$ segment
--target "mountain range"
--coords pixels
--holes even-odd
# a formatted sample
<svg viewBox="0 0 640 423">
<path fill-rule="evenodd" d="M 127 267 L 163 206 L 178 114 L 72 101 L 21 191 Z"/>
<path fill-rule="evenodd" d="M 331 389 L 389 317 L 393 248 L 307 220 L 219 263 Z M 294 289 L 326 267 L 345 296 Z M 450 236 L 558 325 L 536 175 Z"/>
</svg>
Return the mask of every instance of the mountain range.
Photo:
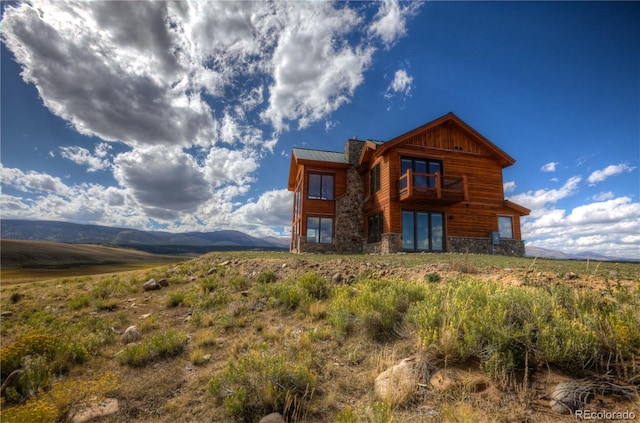
<svg viewBox="0 0 640 423">
<path fill-rule="evenodd" d="M 70 243 L 95 244 L 120 246 L 160 254 L 180 254 L 184 253 L 199 254 L 216 250 L 242 250 L 253 249 L 276 250 L 288 250 L 290 242 L 289 238 L 266 237 L 261 239 L 236 230 L 226 230 L 211 232 L 196 232 L 176 233 L 160 231 L 144 231 L 133 229 L 50 221 L 10 220 L 0 220 L 0 238 L 5 239 L 30 240 Z M 573 254 L 526 245 L 526 256 L 531 257 L 570 260 L 624 261 L 617 258 L 609 257 L 593 252 L 585 252 Z"/>
<path fill-rule="evenodd" d="M 289 246 L 289 239 L 272 237 L 257 238 L 236 230 L 226 230 L 211 232 L 196 232 L 176 233 L 160 231 L 144 231 L 132 229 L 49 221 L 11 220 L 0 220 L 1 239 L 33 240 L 72 243 L 112 245 L 131 248 L 161 254 L 202 253 L 214 250 L 252 249 L 279 250 L 287 250 Z"/>
</svg>

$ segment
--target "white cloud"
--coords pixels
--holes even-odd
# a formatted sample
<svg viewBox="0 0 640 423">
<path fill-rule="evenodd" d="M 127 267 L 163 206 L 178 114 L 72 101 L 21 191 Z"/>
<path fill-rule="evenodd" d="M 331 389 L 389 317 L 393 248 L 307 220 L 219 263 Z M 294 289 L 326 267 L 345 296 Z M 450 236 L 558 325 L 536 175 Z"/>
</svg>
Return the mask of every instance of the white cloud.
<svg viewBox="0 0 640 423">
<path fill-rule="evenodd" d="M 60 178 L 51 176 L 43 173 L 32 171 L 25 172 L 16 168 L 8 168 L 2 167 L 2 183 L 23 192 L 27 192 L 44 193 L 48 192 L 63 195 L 69 195 L 69 188 L 62 182 Z"/>
<path fill-rule="evenodd" d="M 550 162 L 542 166 L 540 170 L 543 172 L 555 172 L 556 170 L 556 166 L 560 163 L 558 162 Z"/>
<path fill-rule="evenodd" d="M 235 211 L 232 216 L 231 221 L 236 226 L 246 228 L 250 232 L 254 233 L 262 228 L 278 227 L 283 228 L 291 225 L 292 205 L 292 193 L 285 189 L 275 190 L 265 192 L 256 202 L 250 202 L 244 205 Z M 262 234 L 264 235 L 275 235 L 270 231 Z"/>
<path fill-rule="evenodd" d="M 386 47 L 389 48 L 395 44 L 398 40 L 406 34 L 406 22 L 407 18 L 415 14 L 422 3 L 416 2 L 405 3 L 402 7 L 399 2 L 395 0 L 390 0 L 381 2 L 381 6 L 374 18 L 374 22 L 369 29 L 370 36 L 380 38 Z"/>
<path fill-rule="evenodd" d="M 87 166 L 87 172 L 93 172 L 99 170 L 104 170 L 110 168 L 111 164 L 108 158 L 109 153 L 107 152 L 112 148 L 108 143 L 100 143 L 96 146 L 93 154 L 88 150 L 79 146 L 66 146 L 60 147 L 61 152 L 61 156 L 74 162 L 80 165 Z"/>
<path fill-rule="evenodd" d="M 582 178 L 579 176 L 572 176 L 560 189 L 542 189 L 534 191 L 529 191 L 525 193 L 515 195 L 510 197 L 509 200 L 522 205 L 532 210 L 532 215 L 540 214 L 540 210 L 544 210 L 545 206 L 549 204 L 553 204 L 576 193 Z"/>
<path fill-rule="evenodd" d="M 617 165 L 611 165 L 601 170 L 597 170 L 592 173 L 587 180 L 590 185 L 595 185 L 600 182 L 602 182 L 608 178 L 625 172 L 629 172 L 633 171 L 636 167 L 632 167 L 625 163 L 622 163 Z"/>
<path fill-rule="evenodd" d="M 403 94 L 409 96 L 412 88 L 413 81 L 413 77 L 408 75 L 405 69 L 400 69 L 395 72 L 393 80 L 388 87 L 385 94 L 386 97 L 390 97 L 396 94 Z"/>
<path fill-rule="evenodd" d="M 503 190 L 505 193 L 509 193 L 514 191 L 517 186 L 515 182 L 516 181 L 508 181 L 503 184 Z"/>
<path fill-rule="evenodd" d="M 592 196 L 592 200 L 599 201 L 608 200 L 614 198 L 614 196 L 613 192 L 609 191 L 607 192 L 601 192 Z"/>
<path fill-rule="evenodd" d="M 529 243 L 540 247 L 572 253 L 581 252 L 595 252 L 613 257 L 630 258 L 640 259 L 640 248 L 638 242 L 640 230 L 640 203 L 634 202 L 628 197 L 620 197 L 611 200 L 586 204 L 573 208 L 569 214 L 564 210 L 546 210 L 537 217 L 530 217 L 524 218 L 522 228 L 523 236 Z"/>
</svg>

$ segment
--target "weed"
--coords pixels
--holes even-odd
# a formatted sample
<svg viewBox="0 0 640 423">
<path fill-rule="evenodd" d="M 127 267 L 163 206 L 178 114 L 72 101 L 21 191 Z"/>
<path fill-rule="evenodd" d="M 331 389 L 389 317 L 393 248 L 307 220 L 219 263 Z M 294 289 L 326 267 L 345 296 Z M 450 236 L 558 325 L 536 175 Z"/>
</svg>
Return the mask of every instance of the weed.
<svg viewBox="0 0 640 423">
<path fill-rule="evenodd" d="M 67 301 L 68 306 L 73 310 L 77 310 L 88 306 L 90 301 L 88 296 L 83 294 L 78 294 Z"/>
<path fill-rule="evenodd" d="M 357 416 L 354 412 L 351 407 L 348 406 L 336 414 L 334 421 L 334 423 L 358 423 L 358 420 L 359 421 Z"/>
<path fill-rule="evenodd" d="M 202 279 L 201 280 L 199 284 L 201 288 L 203 293 L 206 294 L 213 292 L 217 289 L 218 285 L 218 280 L 216 276 L 209 276 Z"/>
<path fill-rule="evenodd" d="M 142 367 L 159 358 L 168 358 L 180 354 L 183 350 L 186 339 L 186 335 L 177 333 L 172 330 L 168 330 L 167 332 L 154 336 L 140 344 L 128 346 L 118 355 L 118 359 L 121 364 L 125 364 L 134 367 Z"/>
<path fill-rule="evenodd" d="M 207 386 L 210 394 L 224 401 L 227 412 L 232 416 L 250 421 L 254 421 L 266 413 L 275 410 L 280 410 L 286 415 L 295 412 L 300 414 L 304 408 L 306 401 L 310 399 L 316 384 L 317 378 L 308 368 L 301 364 L 288 361 L 283 354 L 273 354 L 266 352 L 253 351 L 237 360 L 229 360 L 220 375 L 211 379 Z"/>
<path fill-rule="evenodd" d="M 424 278 L 426 282 L 435 283 L 440 281 L 442 279 L 441 278 L 440 274 L 436 272 L 434 272 L 426 274 Z"/>
<path fill-rule="evenodd" d="M 176 307 L 184 303 L 186 294 L 184 291 L 173 291 L 167 293 L 167 306 L 170 307 Z"/>
<path fill-rule="evenodd" d="M 298 280 L 298 284 L 302 290 L 308 294 L 312 298 L 318 300 L 324 300 L 330 298 L 332 291 L 330 283 L 324 278 L 313 272 L 309 272 L 301 276 Z"/>
<path fill-rule="evenodd" d="M 277 276 L 275 274 L 272 270 L 266 270 L 259 273 L 255 276 L 255 281 L 258 283 L 263 284 L 275 282 L 277 280 Z"/>
</svg>

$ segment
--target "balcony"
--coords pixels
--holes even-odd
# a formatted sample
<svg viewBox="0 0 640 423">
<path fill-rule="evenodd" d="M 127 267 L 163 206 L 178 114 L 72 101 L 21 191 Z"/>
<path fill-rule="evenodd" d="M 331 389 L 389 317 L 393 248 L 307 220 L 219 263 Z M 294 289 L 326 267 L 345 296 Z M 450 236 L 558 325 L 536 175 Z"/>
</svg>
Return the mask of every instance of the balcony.
<svg viewBox="0 0 640 423">
<path fill-rule="evenodd" d="M 414 203 L 427 202 L 432 204 L 449 205 L 468 200 L 468 196 L 466 175 L 456 178 L 443 176 L 439 173 L 427 174 L 429 173 L 415 173 L 410 169 L 398 179 L 398 198 L 400 202 L 407 203 Z"/>
</svg>

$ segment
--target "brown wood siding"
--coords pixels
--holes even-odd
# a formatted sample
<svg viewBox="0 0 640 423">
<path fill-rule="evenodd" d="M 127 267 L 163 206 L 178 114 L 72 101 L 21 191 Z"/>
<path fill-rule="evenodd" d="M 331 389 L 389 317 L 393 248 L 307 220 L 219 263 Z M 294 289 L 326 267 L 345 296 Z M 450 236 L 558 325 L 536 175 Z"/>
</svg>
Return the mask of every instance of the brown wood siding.
<svg viewBox="0 0 640 423">
<path fill-rule="evenodd" d="M 300 165 L 302 172 L 303 184 L 301 203 L 301 236 L 306 236 L 307 224 L 307 217 L 335 217 L 335 199 L 340 196 L 346 194 L 347 170 L 343 168 L 322 167 L 313 165 Z M 308 180 L 309 174 L 330 174 L 334 175 L 334 193 L 333 200 L 308 199 Z"/>
</svg>

